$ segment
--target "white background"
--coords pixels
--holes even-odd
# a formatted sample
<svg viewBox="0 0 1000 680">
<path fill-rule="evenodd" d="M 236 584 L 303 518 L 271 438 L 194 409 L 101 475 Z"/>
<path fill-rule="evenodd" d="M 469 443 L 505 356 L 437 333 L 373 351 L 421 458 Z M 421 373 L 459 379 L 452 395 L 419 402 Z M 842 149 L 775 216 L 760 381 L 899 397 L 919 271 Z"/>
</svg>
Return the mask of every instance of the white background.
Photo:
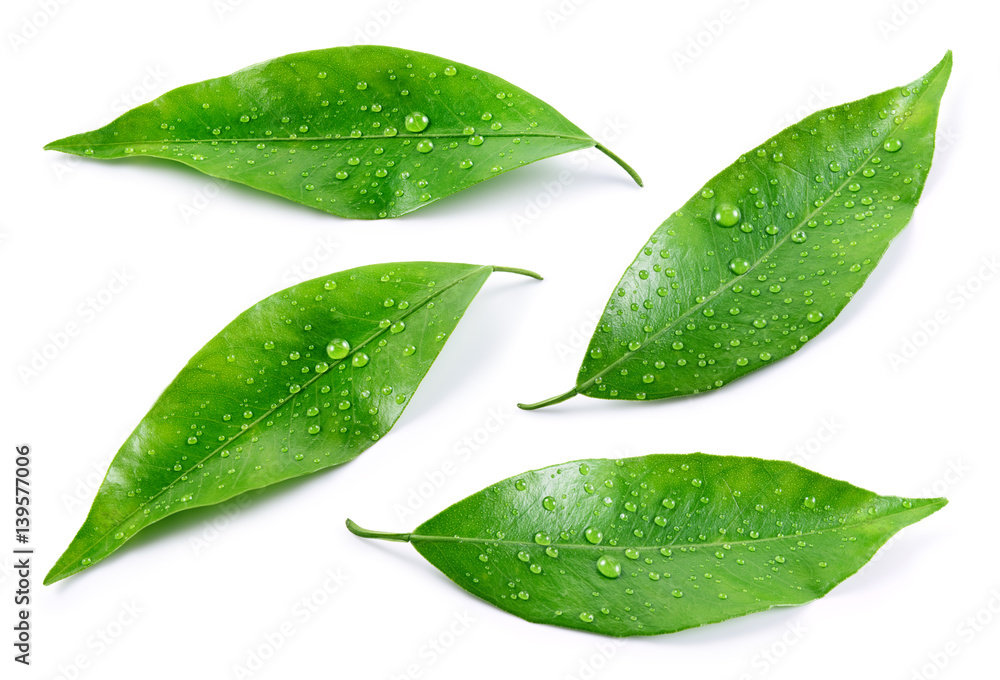
<svg viewBox="0 0 1000 680">
<path fill-rule="evenodd" d="M 1000 106 L 996 3 L 949 0 L 623 2 L 572 0 L 296 2 L 289 0 L 61 0 L 6 0 L 0 21 L 3 84 L 0 231 L 3 480 L 0 635 L 3 678 L 234 678 L 248 664 L 263 678 L 445 678 L 833 678 L 979 678 L 994 671 L 1000 637 L 1000 548 L 994 539 L 997 498 L 997 276 L 982 263 L 1000 255 L 996 182 L 996 116 Z M 486 484 L 525 470 L 578 458 L 696 451 L 801 460 L 817 471 L 887 494 L 949 496 L 948 508 L 902 533 L 876 560 L 820 601 L 667 636 L 618 641 L 520 621 L 464 593 L 405 545 L 365 542 L 343 529 L 347 515 L 372 528 L 405 531 Z M 906 83 L 930 69 L 949 47 L 955 51 L 955 68 L 940 111 L 939 144 L 922 203 L 860 294 L 831 327 L 797 355 L 707 396 L 645 404 L 576 399 L 543 412 L 519 412 L 514 407 L 570 388 L 595 318 L 622 271 L 656 225 L 734 158 L 808 112 Z M 353 463 L 281 486 L 246 504 L 196 511 L 165 521 L 95 568 L 48 588 L 40 580 L 79 527 L 112 454 L 187 359 L 238 312 L 300 278 L 371 263 L 424 259 L 529 267 L 547 276 L 542 283 L 498 273 L 489 280 L 392 433 Z M 641 190 L 609 159 L 582 151 L 512 172 L 398 220 L 356 223 L 210 178 L 167 162 L 97 162 L 41 151 L 47 141 L 103 125 L 125 109 L 177 87 L 290 52 L 372 41 L 430 52 L 491 71 L 541 97 L 630 162 L 647 182 Z M 12 449 L 22 442 L 33 447 L 34 664 L 26 669 L 12 661 Z M 70 322 L 82 329 L 37 375 L 23 380 L 18 371 Z M 77 310 L 122 270 L 131 281 L 89 322 Z M 410 510 L 415 493 L 450 460 L 456 471 Z M 892 362 L 907 340 L 922 346 L 905 362 Z M 321 590 L 337 570 L 347 580 L 330 596 Z M 265 640 L 283 627 L 294 632 L 273 650 Z M 324 600 L 306 620 L 301 598 Z M 465 437 L 479 441 L 471 456 L 458 452 Z M 947 321 L 922 331 L 937 314 Z"/>
</svg>

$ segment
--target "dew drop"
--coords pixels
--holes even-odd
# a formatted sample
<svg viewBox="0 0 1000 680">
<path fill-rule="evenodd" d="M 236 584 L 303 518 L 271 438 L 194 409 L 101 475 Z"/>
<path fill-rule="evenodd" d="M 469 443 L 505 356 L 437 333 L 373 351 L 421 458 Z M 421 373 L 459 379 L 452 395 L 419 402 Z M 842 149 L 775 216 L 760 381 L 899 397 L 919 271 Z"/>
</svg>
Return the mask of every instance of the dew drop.
<svg viewBox="0 0 1000 680">
<path fill-rule="evenodd" d="M 351 347 L 349 342 L 341 338 L 334 338 L 327 344 L 326 351 L 329 357 L 334 360 L 339 360 L 345 358 L 350 351 Z"/>
<path fill-rule="evenodd" d="M 728 265 L 731 271 L 736 274 L 739 275 L 745 274 L 750 268 L 750 262 L 743 258 L 735 257 L 730 260 Z"/>
<path fill-rule="evenodd" d="M 424 114 L 416 111 L 407 115 L 404 122 L 406 129 L 410 132 L 416 133 L 425 130 L 429 124 L 429 118 Z"/>
<path fill-rule="evenodd" d="M 721 203 L 716 208 L 713 215 L 714 221 L 720 226 L 728 228 L 734 226 L 739 222 L 741 215 L 740 209 L 731 204 L 725 203 Z"/>
<path fill-rule="evenodd" d="M 621 571 L 621 566 L 619 562 L 612 557 L 606 556 L 602 556 L 597 560 L 596 565 L 599 572 L 604 576 L 611 579 L 619 578 Z"/>
</svg>

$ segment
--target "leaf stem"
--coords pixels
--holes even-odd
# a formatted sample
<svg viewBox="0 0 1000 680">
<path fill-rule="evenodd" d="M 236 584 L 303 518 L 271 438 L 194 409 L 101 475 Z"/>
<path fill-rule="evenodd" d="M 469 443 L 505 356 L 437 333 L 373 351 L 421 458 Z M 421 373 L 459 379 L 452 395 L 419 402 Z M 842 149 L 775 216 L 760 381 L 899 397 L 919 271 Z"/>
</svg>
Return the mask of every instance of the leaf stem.
<svg viewBox="0 0 1000 680">
<path fill-rule="evenodd" d="M 402 542 L 409 542 L 411 534 L 378 532 L 365 529 L 356 524 L 353 520 L 347 518 L 346 523 L 347 528 L 354 534 L 360 537 L 374 539 Z"/>
<path fill-rule="evenodd" d="M 643 185 L 643 181 L 636 171 L 622 159 L 606 147 L 599 143 L 597 143 L 595 147 L 613 160 L 627 172 L 641 188 Z"/>
<path fill-rule="evenodd" d="M 523 410 L 534 410 L 563 402 L 577 395 L 578 394 L 576 386 L 574 388 L 560 395 L 532 404 L 518 403 L 518 407 Z"/>
<path fill-rule="evenodd" d="M 536 273 L 526 269 L 496 266 L 492 266 L 493 272 L 502 272 L 518 274 L 530 277 L 539 280 L 543 280 L 542 276 Z"/>
</svg>

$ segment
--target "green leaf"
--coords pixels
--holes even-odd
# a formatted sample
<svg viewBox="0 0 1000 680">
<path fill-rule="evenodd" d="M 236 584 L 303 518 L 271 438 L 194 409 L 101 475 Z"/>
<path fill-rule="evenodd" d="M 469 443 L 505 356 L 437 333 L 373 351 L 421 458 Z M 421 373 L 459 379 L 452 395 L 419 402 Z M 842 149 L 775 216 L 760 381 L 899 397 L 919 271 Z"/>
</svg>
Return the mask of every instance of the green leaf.
<svg viewBox="0 0 1000 680">
<path fill-rule="evenodd" d="M 238 182 L 343 217 L 370 219 L 400 216 L 504 172 L 547 157 L 596 146 L 625 169 L 641 185 L 640 177 L 624 162 L 543 101 L 490 73 L 428 54 L 382 46 L 354 46 L 292 54 L 249 67 L 230 75 L 184 86 L 129 111 L 105 127 L 52 142 L 44 148 L 103 159 L 150 156 L 179 161 L 211 176 Z"/>
<path fill-rule="evenodd" d="M 893 534 L 945 506 L 946 499 L 909 499 L 882 496 L 786 462 L 695 453 L 651 455 L 620 460 L 599 459 L 570 462 L 511 477 L 460 501 L 405 535 L 366 531 L 348 519 L 348 528 L 359 536 L 409 542 L 436 567 L 467 591 L 523 619 L 614 636 L 650 635 L 674 632 L 776 607 L 802 604 L 821 597 L 864 565 Z"/>
<path fill-rule="evenodd" d="M 535 409 L 579 395 L 605 399 L 648 400 L 689 395 L 715 389 L 795 352 L 832 322 L 866 280 L 894 238 L 908 222 L 922 192 L 933 155 L 938 108 L 953 64 L 950 51 L 928 74 L 909 85 L 815 113 L 742 156 L 710 181 L 653 233 L 612 293 L 585 355 L 573 390 L 522 409 Z"/>
<path fill-rule="evenodd" d="M 524 270 L 463 264 L 412 262 L 365 266 L 301 283 L 268 297 L 241 314 L 192 357 L 117 452 L 83 527 L 43 581 L 51 584 L 105 558 L 148 525 L 182 510 L 218 503 L 242 493 L 353 460 L 391 429 L 463 314 L 492 271 L 503 271 L 541 278 Z"/>
</svg>

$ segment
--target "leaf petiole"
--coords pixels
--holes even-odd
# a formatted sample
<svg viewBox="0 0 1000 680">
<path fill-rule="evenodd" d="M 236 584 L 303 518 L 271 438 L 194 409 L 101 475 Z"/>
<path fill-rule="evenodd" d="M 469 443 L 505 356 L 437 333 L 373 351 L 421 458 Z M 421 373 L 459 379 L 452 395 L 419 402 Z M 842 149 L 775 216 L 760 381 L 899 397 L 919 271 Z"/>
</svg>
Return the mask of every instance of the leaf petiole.
<svg viewBox="0 0 1000 680">
<path fill-rule="evenodd" d="M 503 272 L 523 275 L 539 280 L 544 280 L 542 276 L 529 270 L 516 268 L 497 266 L 492 266 L 493 272 Z"/>
<path fill-rule="evenodd" d="M 346 519 L 346 525 L 349 531 L 358 536 L 364 538 L 401 542 L 409 542 L 410 538 L 410 533 L 392 533 L 372 531 L 363 528 L 350 519 Z"/>
<path fill-rule="evenodd" d="M 595 143 L 595 148 L 602 152 L 614 161 L 628 173 L 637 184 L 638 186 L 643 187 L 643 181 L 636 171 L 617 155 L 606 147 L 599 143 Z"/>
<path fill-rule="evenodd" d="M 525 410 L 536 410 L 548 406 L 560 403 L 569 399 L 577 395 L 578 393 L 577 388 L 575 387 L 567 392 L 542 401 L 531 404 L 518 403 L 518 408 Z"/>
</svg>

